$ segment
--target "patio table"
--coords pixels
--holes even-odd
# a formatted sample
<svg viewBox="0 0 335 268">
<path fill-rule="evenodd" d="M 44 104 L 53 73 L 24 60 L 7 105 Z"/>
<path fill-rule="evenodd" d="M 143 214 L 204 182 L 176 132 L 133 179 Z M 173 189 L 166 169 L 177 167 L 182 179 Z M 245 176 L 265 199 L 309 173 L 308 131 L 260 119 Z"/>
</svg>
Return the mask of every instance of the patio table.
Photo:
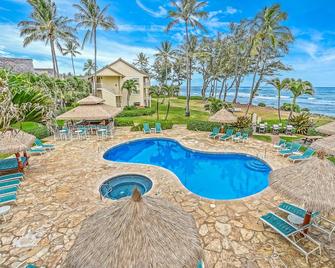
<svg viewBox="0 0 335 268">
<path fill-rule="evenodd" d="M 1 206 L 0 209 L 0 216 L 2 216 L 4 221 L 6 221 L 5 217 L 5 213 L 6 215 L 10 210 L 10 206 Z"/>
</svg>

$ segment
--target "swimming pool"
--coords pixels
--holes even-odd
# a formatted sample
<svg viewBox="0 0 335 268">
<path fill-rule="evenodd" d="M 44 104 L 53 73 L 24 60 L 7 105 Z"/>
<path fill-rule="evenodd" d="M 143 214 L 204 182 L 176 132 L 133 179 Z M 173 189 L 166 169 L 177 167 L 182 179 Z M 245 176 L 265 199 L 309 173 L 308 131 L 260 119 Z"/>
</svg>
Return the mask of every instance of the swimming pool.
<svg viewBox="0 0 335 268">
<path fill-rule="evenodd" d="M 183 146 L 175 140 L 163 138 L 150 138 L 146 139 L 136 140 L 121 144 L 111 148 L 104 153 L 103 159 L 118 162 L 149 164 L 159 166 L 167 169 L 174 173 L 185 187 L 192 192 L 200 196 L 211 199 L 224 200 L 237 199 L 252 195 L 261 191 L 268 186 L 268 179 L 271 168 L 263 161 L 255 157 L 246 154 L 226 153 L 209 153 L 191 150 Z"/>
</svg>

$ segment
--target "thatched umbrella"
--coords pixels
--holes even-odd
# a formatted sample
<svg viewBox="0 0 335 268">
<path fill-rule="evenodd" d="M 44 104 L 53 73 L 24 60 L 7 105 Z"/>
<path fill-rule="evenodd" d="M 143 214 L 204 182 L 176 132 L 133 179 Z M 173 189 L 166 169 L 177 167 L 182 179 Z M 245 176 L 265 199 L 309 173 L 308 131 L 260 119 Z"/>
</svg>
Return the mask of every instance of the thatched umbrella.
<svg viewBox="0 0 335 268">
<path fill-rule="evenodd" d="M 32 135 L 22 131 L 15 129 L 9 129 L 0 133 L 0 153 L 3 154 L 11 154 L 19 152 L 25 151 L 31 148 L 35 141 L 35 137 Z"/>
<path fill-rule="evenodd" d="M 224 123 L 229 124 L 237 122 L 237 117 L 230 112 L 225 109 L 222 109 L 220 110 L 210 117 L 209 116 L 209 121 L 216 122 L 218 122 L 224 124 Z"/>
<path fill-rule="evenodd" d="M 85 220 L 82 224 L 81 229 L 74 244 L 70 250 L 65 261 L 65 267 L 127 267 L 131 268 L 140 267 L 196 267 L 198 262 L 202 257 L 202 250 L 195 222 L 192 216 L 166 201 L 151 197 L 141 197 L 140 191 L 135 190 L 132 197 L 116 202 L 113 206 L 102 209 Z"/>
<path fill-rule="evenodd" d="M 270 186 L 279 193 L 285 195 L 290 199 L 304 207 L 307 211 L 304 221 L 304 225 L 309 224 L 311 219 L 311 215 L 313 211 L 331 211 L 335 209 L 335 166 L 321 154 L 320 153 L 320 158 L 314 157 L 311 159 L 304 162 L 280 169 L 272 171 L 270 175 Z"/>
<path fill-rule="evenodd" d="M 315 129 L 319 132 L 327 135 L 335 135 L 335 121 L 330 123 L 329 123 L 321 126 Z"/>
<path fill-rule="evenodd" d="M 318 140 L 312 143 L 311 147 L 317 150 L 321 150 L 326 152 L 326 153 L 330 155 L 334 155 L 335 157 L 335 135 L 327 137 Z"/>
</svg>

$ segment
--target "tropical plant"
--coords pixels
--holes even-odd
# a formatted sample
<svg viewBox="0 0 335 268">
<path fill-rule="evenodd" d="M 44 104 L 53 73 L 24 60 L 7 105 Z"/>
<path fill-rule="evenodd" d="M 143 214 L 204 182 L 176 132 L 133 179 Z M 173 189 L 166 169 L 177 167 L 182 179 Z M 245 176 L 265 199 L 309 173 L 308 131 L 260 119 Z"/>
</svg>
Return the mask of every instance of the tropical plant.
<svg viewBox="0 0 335 268">
<path fill-rule="evenodd" d="M 122 90 L 127 90 L 127 106 L 129 107 L 130 98 L 131 94 L 139 92 L 138 91 L 138 83 L 137 81 L 133 79 L 129 79 L 124 82 L 122 86 Z"/>
<path fill-rule="evenodd" d="M 159 118 L 159 99 L 162 94 L 163 96 L 163 92 L 162 87 L 158 86 L 151 86 L 149 89 L 149 94 L 154 97 L 156 98 L 156 117 L 158 121 Z"/>
<path fill-rule="evenodd" d="M 171 101 L 171 97 L 175 96 L 179 92 L 180 88 L 176 86 L 172 85 L 170 86 L 168 85 L 164 85 L 162 88 L 162 90 L 164 94 L 168 99 L 167 108 L 165 118 L 166 121 L 168 118 L 169 113 L 170 111 Z"/>
<path fill-rule="evenodd" d="M 314 89 L 312 84 L 308 81 L 304 81 L 300 79 L 296 80 L 294 79 L 291 79 L 287 80 L 287 87 L 290 92 L 291 92 L 292 96 L 291 110 L 289 116 L 289 120 L 291 119 L 293 114 L 294 108 L 296 104 L 296 101 L 298 97 L 306 94 L 309 95 L 313 95 L 314 93 Z"/>
<path fill-rule="evenodd" d="M 209 100 L 209 103 L 205 104 L 204 108 L 206 109 L 204 110 L 210 111 L 211 114 L 213 114 L 217 112 L 223 108 L 224 107 L 224 103 L 223 101 L 219 99 L 214 99 L 214 98 Z"/>
<path fill-rule="evenodd" d="M 27 0 L 31 7 L 32 7 L 32 11 L 30 15 L 31 20 L 26 20 L 22 21 L 17 25 L 20 29 L 20 36 L 24 36 L 23 45 L 24 47 L 28 45 L 34 41 L 42 41 L 46 44 L 50 44 L 51 53 L 52 57 L 53 69 L 55 75 L 59 77 L 59 71 L 56 54 L 56 46 L 61 50 L 61 42 L 65 41 L 66 42 L 70 40 L 75 40 L 74 29 L 69 25 L 70 19 L 58 15 L 56 5 L 54 1 L 50 0 Z"/>
<path fill-rule="evenodd" d="M 294 127 L 296 133 L 306 135 L 313 126 L 314 125 L 313 121 L 312 121 L 309 113 L 304 112 L 304 113 L 299 114 L 297 115 L 293 115 L 290 120 L 290 124 Z"/>
<path fill-rule="evenodd" d="M 281 81 L 280 80 L 279 78 L 274 78 L 276 79 L 269 80 L 268 83 L 269 84 L 273 86 L 277 91 L 277 104 L 278 116 L 280 123 L 281 121 L 281 94 L 282 90 L 287 89 L 287 88 L 289 81 L 288 79 L 285 79 Z"/>
<path fill-rule="evenodd" d="M 171 67 L 171 64 L 170 59 L 174 56 L 175 52 L 172 48 L 172 43 L 168 41 L 165 41 L 161 43 L 161 47 L 157 47 L 158 53 L 155 54 L 156 58 L 162 62 L 165 70 L 165 85 L 169 84 L 167 82 L 169 78 L 168 72 Z"/>
<path fill-rule="evenodd" d="M 281 106 L 281 110 L 284 111 L 291 111 L 292 107 L 292 104 L 290 103 L 283 103 Z M 293 107 L 293 112 L 297 112 L 297 113 L 301 112 L 301 109 L 299 105 L 297 104 L 296 103 Z"/>
<path fill-rule="evenodd" d="M 204 19 L 208 17 L 208 13 L 202 9 L 207 6 L 207 2 L 203 1 L 191 0 L 181 0 L 179 1 L 172 1 L 171 4 L 173 8 L 172 10 L 169 10 L 168 16 L 172 19 L 168 24 L 166 30 L 168 31 L 172 29 L 175 25 L 179 24 L 183 24 L 185 27 L 185 35 L 186 47 L 185 51 L 186 67 L 186 83 L 187 91 L 186 89 L 187 96 L 185 114 L 186 116 L 190 116 L 190 106 L 191 84 L 191 79 L 192 75 L 190 57 L 190 36 L 189 32 L 190 28 L 204 30 L 204 26 L 200 23 L 198 19 Z"/>
<path fill-rule="evenodd" d="M 96 86 L 97 78 L 96 80 L 97 66 L 97 30 L 99 27 L 105 30 L 109 30 L 111 29 L 118 30 L 113 17 L 106 14 L 110 5 L 107 5 L 101 9 L 99 5 L 97 4 L 96 0 L 80 0 L 80 4 L 76 4 L 72 5 L 79 11 L 75 15 L 75 20 L 77 23 L 77 28 L 83 28 L 87 30 L 84 37 L 82 47 L 89 41 L 93 42 L 94 48 L 94 65 L 93 88 L 93 95 L 97 94 L 96 93 Z"/>
<path fill-rule="evenodd" d="M 147 56 L 142 52 L 141 52 L 135 56 L 137 57 L 134 61 L 134 65 L 142 71 L 149 73 L 149 57 Z"/>
<path fill-rule="evenodd" d="M 63 48 L 62 46 L 62 53 L 64 56 L 69 55 L 70 55 L 71 59 L 72 66 L 73 72 L 74 77 L 76 75 L 74 63 L 74 57 L 81 54 L 79 50 L 78 52 L 79 45 L 77 41 L 71 40 L 67 42 Z"/>
<path fill-rule="evenodd" d="M 83 72 L 84 71 L 85 71 L 85 75 L 90 76 L 92 75 L 92 73 L 96 68 L 96 66 L 92 59 L 88 59 L 84 64 Z"/>
<path fill-rule="evenodd" d="M 252 123 L 251 117 L 247 116 L 241 116 L 237 118 L 237 122 L 235 124 L 234 122 L 234 127 L 235 127 L 241 130 L 250 128 Z"/>
</svg>

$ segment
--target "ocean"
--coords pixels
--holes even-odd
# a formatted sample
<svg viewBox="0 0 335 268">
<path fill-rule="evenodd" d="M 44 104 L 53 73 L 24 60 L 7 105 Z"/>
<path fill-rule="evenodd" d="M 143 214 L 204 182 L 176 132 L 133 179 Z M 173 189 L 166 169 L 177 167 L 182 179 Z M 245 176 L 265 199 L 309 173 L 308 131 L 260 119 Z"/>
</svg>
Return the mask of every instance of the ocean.
<svg viewBox="0 0 335 268">
<path fill-rule="evenodd" d="M 315 87 L 315 93 L 313 96 L 305 95 L 298 97 L 297 102 L 301 108 L 308 108 L 311 113 L 333 116 L 335 116 L 335 87 Z M 253 104 L 256 105 L 261 102 L 265 103 L 268 106 L 277 107 L 277 93 L 275 88 L 271 87 L 262 87 L 259 91 L 257 96 L 253 99 Z M 250 87 L 241 87 L 239 93 L 238 102 L 244 104 L 248 103 L 249 97 Z M 292 99 L 289 91 L 282 90 L 281 103 L 291 103 Z M 192 86 L 191 96 L 201 96 L 201 86 Z M 227 95 L 227 101 L 232 101 L 235 94 L 235 90 L 231 89 Z M 181 91 L 181 95 L 185 96 L 186 92 L 186 88 L 184 86 Z"/>
</svg>

